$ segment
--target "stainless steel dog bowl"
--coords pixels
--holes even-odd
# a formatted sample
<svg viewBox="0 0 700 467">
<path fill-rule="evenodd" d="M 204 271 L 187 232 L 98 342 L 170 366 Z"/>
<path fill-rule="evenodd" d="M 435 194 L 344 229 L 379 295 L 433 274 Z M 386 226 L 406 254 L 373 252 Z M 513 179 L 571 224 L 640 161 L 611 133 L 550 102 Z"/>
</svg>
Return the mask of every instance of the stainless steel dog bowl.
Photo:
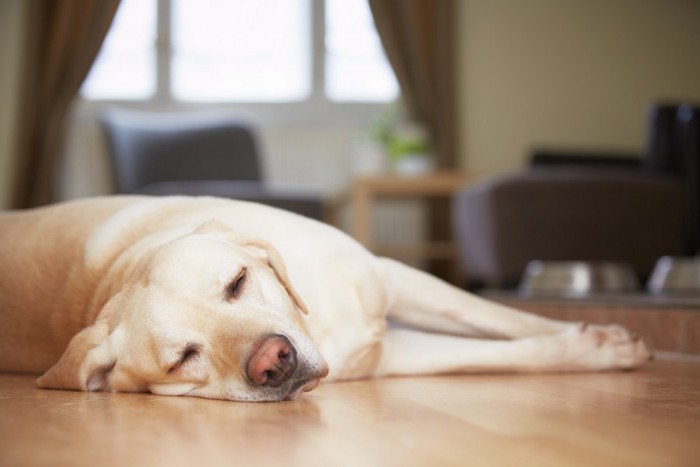
<svg viewBox="0 0 700 467">
<path fill-rule="evenodd" d="M 520 292 L 531 295 L 577 296 L 593 294 L 627 293 L 639 290 L 640 286 L 638 279 L 631 266 L 622 263 L 604 262 L 562 261 L 530 261 L 527 266 L 520 285 Z"/>
<path fill-rule="evenodd" d="M 677 257 L 665 256 L 658 260 L 652 274 L 648 284 L 649 291 L 656 294 L 700 294 L 700 257 Z"/>
</svg>

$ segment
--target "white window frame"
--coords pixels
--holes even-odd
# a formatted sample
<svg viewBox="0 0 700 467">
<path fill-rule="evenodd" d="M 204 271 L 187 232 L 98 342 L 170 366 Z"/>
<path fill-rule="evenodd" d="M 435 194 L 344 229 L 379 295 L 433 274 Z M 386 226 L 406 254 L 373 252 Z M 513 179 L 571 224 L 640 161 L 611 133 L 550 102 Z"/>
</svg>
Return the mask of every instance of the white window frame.
<svg viewBox="0 0 700 467">
<path fill-rule="evenodd" d="M 154 95 L 149 98 L 134 100 L 123 99 L 115 100 L 89 99 L 79 96 L 77 104 L 77 115 L 79 120 L 96 118 L 106 106 L 120 106 L 138 109 L 159 111 L 214 110 L 230 111 L 247 115 L 257 122 L 269 126 L 288 126 L 365 125 L 394 102 L 381 103 L 373 102 L 341 102 L 329 100 L 325 92 L 325 0 L 311 0 L 312 69 L 311 95 L 304 100 L 293 102 L 269 103 L 242 102 L 200 103 L 179 101 L 172 96 L 170 89 L 170 32 L 171 0 L 156 0 L 157 13 L 156 52 L 156 87 Z"/>
</svg>

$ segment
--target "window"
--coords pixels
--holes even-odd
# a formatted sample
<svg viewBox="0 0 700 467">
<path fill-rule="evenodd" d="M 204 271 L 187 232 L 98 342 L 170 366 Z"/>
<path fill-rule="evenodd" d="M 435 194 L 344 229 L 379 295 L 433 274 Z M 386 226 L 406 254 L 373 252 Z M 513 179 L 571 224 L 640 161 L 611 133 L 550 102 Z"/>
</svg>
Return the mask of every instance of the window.
<svg viewBox="0 0 700 467">
<path fill-rule="evenodd" d="M 172 0 L 172 93 L 176 99 L 188 101 L 250 101 L 279 102 L 303 100 L 311 95 L 311 36 L 309 0 L 240 0 Z"/>
<path fill-rule="evenodd" d="M 398 96 L 398 85 L 384 55 L 366 0 L 123 0 L 105 44 L 81 90 L 82 96 L 89 100 L 120 100 L 139 101 L 159 99 L 178 102 L 213 103 L 298 103 L 319 101 L 341 103 L 383 103 L 392 101 Z"/>
<path fill-rule="evenodd" d="M 361 100 L 382 102 L 394 99 L 398 93 L 398 87 L 393 73 L 387 61 L 366 0 L 326 0 L 325 25 L 325 48 L 326 94 L 333 101 L 352 101 Z"/>
<path fill-rule="evenodd" d="M 156 26 L 156 0 L 124 0 L 121 4 L 99 54 L 90 72 L 81 89 L 82 96 L 89 99 L 117 100 L 121 99 L 140 100 L 153 96 L 156 90 L 155 60 Z"/>
</svg>

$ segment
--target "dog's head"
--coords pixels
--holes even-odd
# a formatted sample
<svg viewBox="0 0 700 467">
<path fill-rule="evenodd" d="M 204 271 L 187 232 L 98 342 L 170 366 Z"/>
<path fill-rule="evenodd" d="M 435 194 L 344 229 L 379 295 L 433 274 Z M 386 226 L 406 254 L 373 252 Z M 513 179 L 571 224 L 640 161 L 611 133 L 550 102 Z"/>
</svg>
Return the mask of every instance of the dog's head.
<svg viewBox="0 0 700 467">
<path fill-rule="evenodd" d="M 313 389 L 328 372 L 327 365 L 307 335 L 302 315 L 308 311 L 289 281 L 280 254 L 266 242 L 240 235 L 213 221 L 187 235 L 151 248 L 128 260 L 123 286 L 104 306 L 95 323 L 74 336 L 61 359 L 38 380 L 39 387 L 133 392 L 144 391 L 167 395 L 190 395 L 210 398 L 252 401 L 292 400 L 302 392 Z"/>
</svg>

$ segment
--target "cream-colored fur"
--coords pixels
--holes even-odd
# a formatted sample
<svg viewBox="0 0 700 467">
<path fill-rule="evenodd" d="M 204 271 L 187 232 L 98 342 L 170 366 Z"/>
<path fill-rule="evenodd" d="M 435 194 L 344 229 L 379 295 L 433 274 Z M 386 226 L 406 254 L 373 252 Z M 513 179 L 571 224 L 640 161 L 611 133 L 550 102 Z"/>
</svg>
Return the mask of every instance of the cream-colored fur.
<svg viewBox="0 0 700 467">
<path fill-rule="evenodd" d="M 492 303 L 394 261 L 375 257 L 337 229 L 290 213 L 253 203 L 211 198 L 109 197 L 77 201 L 40 209 L 0 214 L 0 371 L 44 373 L 38 380 L 39 387 L 87 390 L 136 391 L 239 400 L 290 400 L 315 387 L 321 379 L 336 380 L 392 375 L 486 371 L 575 371 L 635 368 L 651 357 L 643 342 L 619 326 L 593 326 L 549 320 Z M 254 384 L 245 370 L 257 343 L 266 336 L 281 336 L 294 347 L 298 362 L 293 374 L 279 386 Z M 406 325 L 387 328 L 387 319 Z M 245 278 L 232 296 L 234 281 Z"/>
</svg>

